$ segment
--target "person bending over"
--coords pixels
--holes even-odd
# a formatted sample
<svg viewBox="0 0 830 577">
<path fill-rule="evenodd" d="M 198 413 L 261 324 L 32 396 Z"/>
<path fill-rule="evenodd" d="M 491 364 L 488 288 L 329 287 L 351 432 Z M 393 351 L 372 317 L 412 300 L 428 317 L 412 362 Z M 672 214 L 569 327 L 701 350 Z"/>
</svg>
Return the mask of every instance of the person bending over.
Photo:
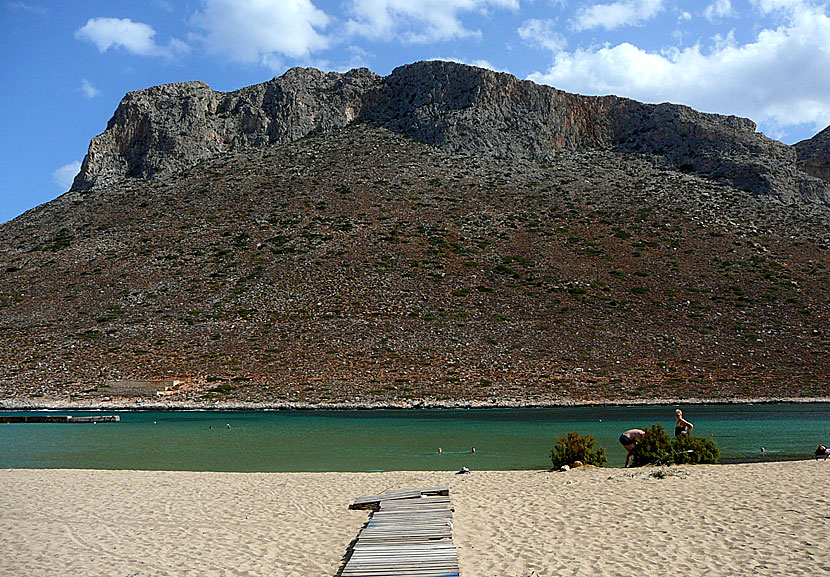
<svg viewBox="0 0 830 577">
<path fill-rule="evenodd" d="M 627 451 L 627 455 L 624 467 L 628 468 L 632 450 L 637 443 L 645 436 L 645 431 L 638 429 L 630 429 L 620 435 L 619 440 L 622 445 Z"/>
</svg>

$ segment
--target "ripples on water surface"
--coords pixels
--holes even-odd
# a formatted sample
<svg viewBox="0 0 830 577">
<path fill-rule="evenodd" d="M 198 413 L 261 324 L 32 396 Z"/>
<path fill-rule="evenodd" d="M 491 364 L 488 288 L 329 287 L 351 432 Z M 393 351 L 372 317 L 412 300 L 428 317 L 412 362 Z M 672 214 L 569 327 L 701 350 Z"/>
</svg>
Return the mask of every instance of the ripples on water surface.
<svg viewBox="0 0 830 577">
<path fill-rule="evenodd" d="M 558 437 L 570 431 L 593 435 L 606 452 L 610 466 L 621 466 L 626 454 L 616 439 L 623 430 L 660 423 L 671 433 L 674 423 L 673 406 L 587 407 L 524 409 L 299 411 L 171 412 L 104 412 L 62 411 L 55 414 L 120 414 L 120 424 L 0 424 L 0 468 L 79 468 L 220 471 L 364 471 L 387 470 L 456 470 L 462 466 L 480 470 L 549 468 L 549 454 Z M 780 404 L 682 406 L 685 417 L 695 424 L 694 434 L 714 437 L 721 451 L 722 462 L 809 458 L 818 443 L 830 444 L 830 403 Z"/>
</svg>

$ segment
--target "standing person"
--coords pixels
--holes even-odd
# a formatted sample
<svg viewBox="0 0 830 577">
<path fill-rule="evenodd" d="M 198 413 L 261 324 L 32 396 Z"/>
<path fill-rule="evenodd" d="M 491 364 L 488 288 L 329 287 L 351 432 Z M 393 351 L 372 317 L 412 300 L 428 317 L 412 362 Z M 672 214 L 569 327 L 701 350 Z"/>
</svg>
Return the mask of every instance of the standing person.
<svg viewBox="0 0 830 577">
<path fill-rule="evenodd" d="M 629 462 L 631 457 L 631 453 L 634 447 L 645 435 L 645 431 L 638 429 L 630 429 L 620 435 L 619 440 L 622 445 L 627 451 L 627 455 L 624 467 L 628 469 Z"/>
<path fill-rule="evenodd" d="M 692 423 L 684 419 L 681 409 L 676 409 L 675 413 L 676 419 L 675 433 L 675 437 L 680 437 L 683 435 L 687 435 L 691 434 L 693 427 Z"/>
</svg>

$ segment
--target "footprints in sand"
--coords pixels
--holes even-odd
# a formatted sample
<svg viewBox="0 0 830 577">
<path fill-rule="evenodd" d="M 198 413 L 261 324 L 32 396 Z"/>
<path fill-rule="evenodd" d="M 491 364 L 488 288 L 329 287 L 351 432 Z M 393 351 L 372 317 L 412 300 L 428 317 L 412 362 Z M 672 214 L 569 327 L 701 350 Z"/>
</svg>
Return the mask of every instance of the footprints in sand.
<svg viewBox="0 0 830 577">
<path fill-rule="evenodd" d="M 782 576 L 830 574 L 826 551 L 828 512 L 824 489 L 830 482 L 830 467 L 813 463 L 773 463 L 690 468 L 687 478 L 611 477 L 608 471 L 590 470 L 561 473 L 526 471 L 504 472 L 474 471 L 471 475 L 455 476 L 453 472 L 344 474 L 247 474 L 102 471 L 0 470 L 0 575 L 48 575 L 57 577 L 98 574 L 164 577 L 336 575 L 343 553 L 368 518 L 368 512 L 347 509 L 355 495 L 379 493 L 391 487 L 450 485 L 455 510 L 453 532 L 462 575 L 528 577 L 534 569 L 539 577 L 653 575 L 695 575 L 713 577 L 744 575 Z"/>
</svg>

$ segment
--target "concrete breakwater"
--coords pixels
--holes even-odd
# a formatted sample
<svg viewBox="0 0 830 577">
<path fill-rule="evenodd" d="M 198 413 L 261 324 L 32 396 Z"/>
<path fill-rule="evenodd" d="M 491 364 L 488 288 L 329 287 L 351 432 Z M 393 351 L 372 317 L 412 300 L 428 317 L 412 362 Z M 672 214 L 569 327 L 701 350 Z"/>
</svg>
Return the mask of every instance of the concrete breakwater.
<svg viewBox="0 0 830 577">
<path fill-rule="evenodd" d="M 110 415 L 90 416 L 74 417 L 71 415 L 8 415 L 6 416 L 0 416 L 0 423 L 87 423 L 110 422 L 120 422 L 120 415 Z"/>
</svg>

